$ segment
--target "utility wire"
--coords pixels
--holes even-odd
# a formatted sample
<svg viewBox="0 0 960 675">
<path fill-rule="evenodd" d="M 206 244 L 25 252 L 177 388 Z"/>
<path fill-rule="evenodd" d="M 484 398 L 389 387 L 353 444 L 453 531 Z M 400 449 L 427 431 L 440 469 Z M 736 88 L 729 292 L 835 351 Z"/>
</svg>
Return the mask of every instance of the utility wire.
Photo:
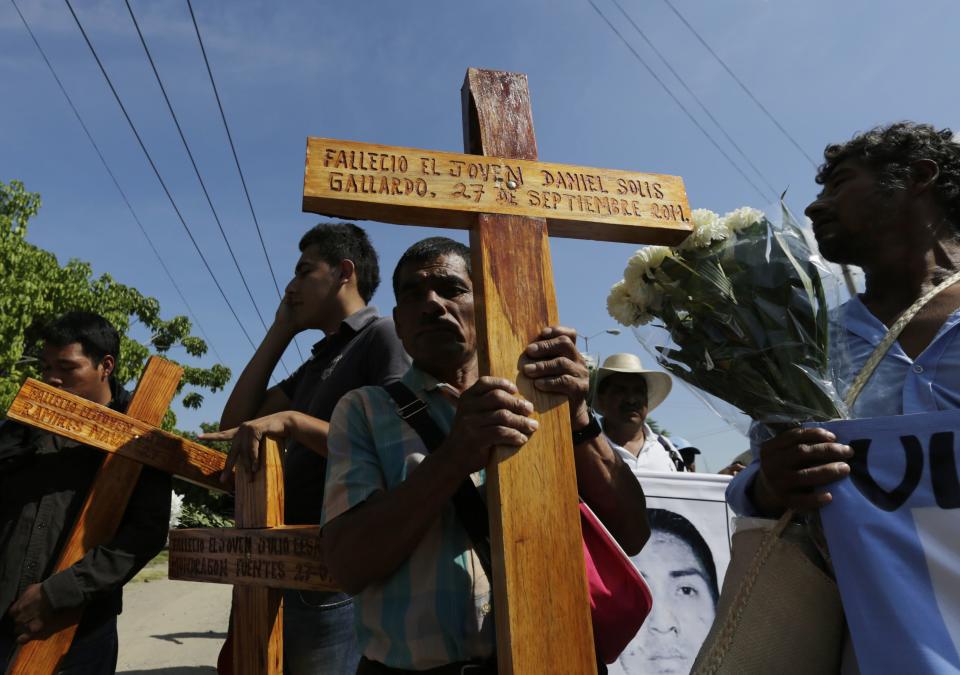
<svg viewBox="0 0 960 675">
<path fill-rule="evenodd" d="M 216 100 L 222 121 L 235 162 L 248 205 L 259 239 L 276 291 L 278 299 L 282 300 L 282 294 L 280 290 L 276 275 L 266 248 L 260 225 L 253 206 L 252 201 L 238 157 L 234 142 L 228 124 L 202 38 L 198 26 L 191 0 L 186 1 L 209 78 Z M 294 336 L 294 344 L 302 362 L 303 356 L 296 338 Z"/>
<path fill-rule="evenodd" d="M 265 332 L 267 331 L 267 326 L 233 250 L 197 165 L 168 95 L 131 6 L 129 0 L 124 0 L 139 38 L 172 118 L 199 183 L 231 258 L 234 263 L 245 289 Z M 286 372 L 290 374 L 281 357 L 280 362 Z"/>
<path fill-rule="evenodd" d="M 226 295 L 188 226 L 180 210 L 177 206 L 169 190 L 126 109 L 81 23 L 69 0 L 64 0 L 102 73 L 110 89 L 155 175 L 184 229 L 234 318 L 251 347 L 255 350 L 256 346 Z"/>
<path fill-rule="evenodd" d="M 588 0 L 589 4 L 619 38 L 650 75 L 662 88 L 710 142 L 756 192 L 765 202 L 768 198 L 740 167 L 706 130 L 692 114 L 689 110 L 665 84 L 665 83 L 647 63 L 592 0 Z"/>
<path fill-rule="evenodd" d="M 696 101 L 700 108 L 716 126 L 727 140 L 765 185 L 773 196 L 771 200 L 776 201 L 777 191 L 745 153 L 739 145 L 730 135 L 702 101 L 691 89 L 670 63 L 651 41 L 644 32 L 627 13 L 617 0 L 611 0 L 640 36 L 678 81 L 687 93 Z"/>
<path fill-rule="evenodd" d="M 15 0 L 10 0 L 13 5 L 31 38 L 74 114 L 76 118 L 133 218 L 167 276 L 197 327 L 200 333 L 210 347 L 219 362 L 224 363 L 224 360 L 207 334 L 159 252 L 133 208 L 129 200 L 84 121 L 43 49 L 17 4 Z"/>
<path fill-rule="evenodd" d="M 719 56 L 669 0 L 663 0 L 704 47 L 734 80 L 747 95 L 760 109 L 789 141 L 807 160 L 816 169 L 817 163 L 801 146 L 795 139 L 780 123 L 773 115 L 754 95 L 741 80 Z"/>
<path fill-rule="evenodd" d="M 789 141 L 807 160 L 814 169 L 818 169 L 818 164 L 800 145 L 790 133 L 786 130 L 766 107 L 760 102 L 743 82 L 709 45 L 705 40 L 669 0 L 663 0 L 681 21 L 693 34 L 703 46 L 726 71 L 731 77 Z M 845 264 L 840 266 L 847 289 L 851 296 L 856 295 L 855 283 L 849 266 Z"/>
</svg>

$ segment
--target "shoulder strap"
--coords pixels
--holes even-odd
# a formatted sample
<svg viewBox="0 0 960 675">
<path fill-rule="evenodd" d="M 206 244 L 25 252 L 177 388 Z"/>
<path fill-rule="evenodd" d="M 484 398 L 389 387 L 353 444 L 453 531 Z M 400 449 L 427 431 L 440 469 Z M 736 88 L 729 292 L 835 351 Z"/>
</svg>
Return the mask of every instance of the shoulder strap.
<svg viewBox="0 0 960 675">
<path fill-rule="evenodd" d="M 658 441 L 665 450 L 673 463 L 676 465 L 678 472 L 682 472 L 686 471 L 686 466 L 681 456 L 677 450 L 671 447 L 671 446 L 665 439 L 662 434 L 657 434 Z"/>
<path fill-rule="evenodd" d="M 844 401 L 849 411 L 853 406 L 863 388 L 892 345 L 912 319 L 928 302 L 942 291 L 960 281 L 960 272 L 957 272 L 916 300 L 913 305 L 899 316 L 870 356 L 848 391 Z"/>
<path fill-rule="evenodd" d="M 415 430 L 424 442 L 428 451 L 433 452 L 444 441 L 446 436 L 440 429 L 429 413 L 426 403 L 419 398 L 400 380 L 383 385 L 385 390 L 389 393 L 398 406 L 397 414 Z"/>
<path fill-rule="evenodd" d="M 456 513 L 470 539 L 476 554 L 488 578 L 492 581 L 492 560 L 489 539 L 489 520 L 485 503 L 479 491 L 468 476 L 458 488 L 452 499 Z M 446 438 L 446 434 L 442 431 L 430 414 L 426 403 L 419 398 L 403 382 L 397 381 L 382 386 L 397 403 L 399 416 L 417 432 L 429 452 L 436 450 Z"/>
</svg>

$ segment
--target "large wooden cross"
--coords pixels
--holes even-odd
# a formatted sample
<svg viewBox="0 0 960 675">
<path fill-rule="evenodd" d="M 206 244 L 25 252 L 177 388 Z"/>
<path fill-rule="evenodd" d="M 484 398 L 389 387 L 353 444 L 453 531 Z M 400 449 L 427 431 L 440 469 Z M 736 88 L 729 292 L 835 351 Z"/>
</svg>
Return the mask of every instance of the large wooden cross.
<svg viewBox="0 0 960 675">
<path fill-rule="evenodd" d="M 65 570 L 80 560 L 91 549 L 110 540 L 115 534 L 144 465 L 150 466 L 212 489 L 224 490 L 218 479 L 226 461 L 223 454 L 158 429 L 182 376 L 182 368 L 156 356 L 148 362 L 125 415 L 34 380 L 26 380 L 6 413 L 9 418 L 100 449 L 107 453 L 57 561 L 54 573 Z M 69 649 L 78 625 L 73 624 L 43 640 L 31 641 L 20 647 L 8 666 L 7 675 L 52 675 Z"/>
<path fill-rule="evenodd" d="M 498 664 L 500 675 L 547 673 L 594 673 L 596 668 L 578 514 L 577 492 L 568 408 L 563 398 L 539 392 L 518 370 L 518 360 L 526 345 L 546 326 L 559 323 L 548 244 L 548 234 L 574 238 L 639 243 L 678 244 L 689 232 L 689 208 L 681 179 L 670 176 L 588 168 L 538 162 L 526 75 L 470 69 L 462 87 L 465 155 L 318 138 L 308 138 L 303 210 L 340 217 L 470 230 L 481 374 L 513 379 L 540 416 L 540 429 L 520 451 L 500 449 L 488 470 L 487 496 L 491 525 Z M 589 259 L 571 274 L 590 272 Z"/>
</svg>

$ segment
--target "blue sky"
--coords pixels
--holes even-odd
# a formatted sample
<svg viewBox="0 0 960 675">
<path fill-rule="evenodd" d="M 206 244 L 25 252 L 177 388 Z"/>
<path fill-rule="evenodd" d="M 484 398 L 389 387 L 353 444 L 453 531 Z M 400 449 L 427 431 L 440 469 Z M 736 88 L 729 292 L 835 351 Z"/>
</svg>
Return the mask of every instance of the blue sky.
<svg viewBox="0 0 960 675">
<path fill-rule="evenodd" d="M 770 192 L 609 0 L 595 0 L 601 10 L 764 194 L 759 194 L 715 149 L 585 0 L 454 2 L 195 2 L 195 10 L 270 256 L 283 286 L 297 257 L 297 240 L 318 218 L 300 211 L 305 138 L 311 135 L 458 152 L 462 150 L 460 87 L 468 66 L 525 72 L 529 77 L 540 156 L 545 161 L 682 175 L 692 206 L 724 212 L 746 204 L 777 214 Z M 909 118 L 955 128 L 960 102 L 955 80 L 955 36 L 960 7 L 945 0 L 912 3 L 882 1 L 670 0 L 808 154 L 818 160 L 823 146 L 880 123 Z M 167 317 L 186 312 L 73 116 L 9 1 L 0 5 L 0 180 L 20 179 L 43 196 L 44 207 L 32 224 L 29 239 L 66 260 L 74 256 L 159 299 Z M 20 6 L 215 347 L 236 375 L 253 353 L 190 244 L 125 122 L 65 5 L 55 0 L 21 0 Z M 227 144 L 184 0 L 175 2 L 131 2 L 217 209 L 264 318 L 271 318 L 278 301 Z M 74 7 L 208 260 L 255 341 L 264 331 L 221 240 L 122 0 L 77 0 Z M 787 202 L 798 215 L 815 194 L 812 165 L 753 103 L 663 0 L 620 0 L 623 7 L 776 190 L 788 189 Z M 589 335 L 617 325 L 606 315 L 605 298 L 635 247 L 625 244 L 551 240 L 561 321 Z M 704 448 L 707 465 L 716 469 L 747 446 L 745 439 L 680 387 L 654 415 L 664 426 Z M 386 277 L 404 248 L 437 230 L 368 222 Z M 594 355 L 640 349 L 627 329 L 620 336 L 600 335 L 589 343 Z M 179 411 L 182 427 L 218 418 L 226 395 L 209 395 L 200 413 Z M 384 313 L 394 306 L 388 284 L 373 299 Z M 304 335 L 299 340 L 304 355 L 319 335 Z M 291 371 L 300 360 L 292 348 L 284 359 Z"/>
</svg>

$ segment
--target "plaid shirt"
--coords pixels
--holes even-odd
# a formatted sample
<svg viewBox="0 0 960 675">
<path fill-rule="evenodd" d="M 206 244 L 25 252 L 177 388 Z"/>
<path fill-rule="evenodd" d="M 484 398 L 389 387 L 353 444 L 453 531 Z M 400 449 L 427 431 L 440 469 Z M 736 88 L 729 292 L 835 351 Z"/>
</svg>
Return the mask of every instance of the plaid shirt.
<svg viewBox="0 0 960 675">
<path fill-rule="evenodd" d="M 356 597 L 355 617 L 360 647 L 366 657 L 394 668 L 421 670 L 455 662 L 493 655 L 494 635 L 490 586 L 451 503 L 434 522 L 410 557 L 383 583 L 369 586 Z M 396 404 L 384 388 L 367 386 L 344 395 L 333 414 L 328 441 L 328 464 L 322 525 L 367 500 L 374 492 L 394 489 L 418 466 L 428 452 L 418 434 L 398 416 Z M 439 381 L 412 366 L 402 380 L 428 407 L 430 413 L 442 430 L 449 432 L 455 412 L 454 406 L 438 389 Z M 482 472 L 474 475 L 475 482 L 482 481 Z"/>
</svg>

